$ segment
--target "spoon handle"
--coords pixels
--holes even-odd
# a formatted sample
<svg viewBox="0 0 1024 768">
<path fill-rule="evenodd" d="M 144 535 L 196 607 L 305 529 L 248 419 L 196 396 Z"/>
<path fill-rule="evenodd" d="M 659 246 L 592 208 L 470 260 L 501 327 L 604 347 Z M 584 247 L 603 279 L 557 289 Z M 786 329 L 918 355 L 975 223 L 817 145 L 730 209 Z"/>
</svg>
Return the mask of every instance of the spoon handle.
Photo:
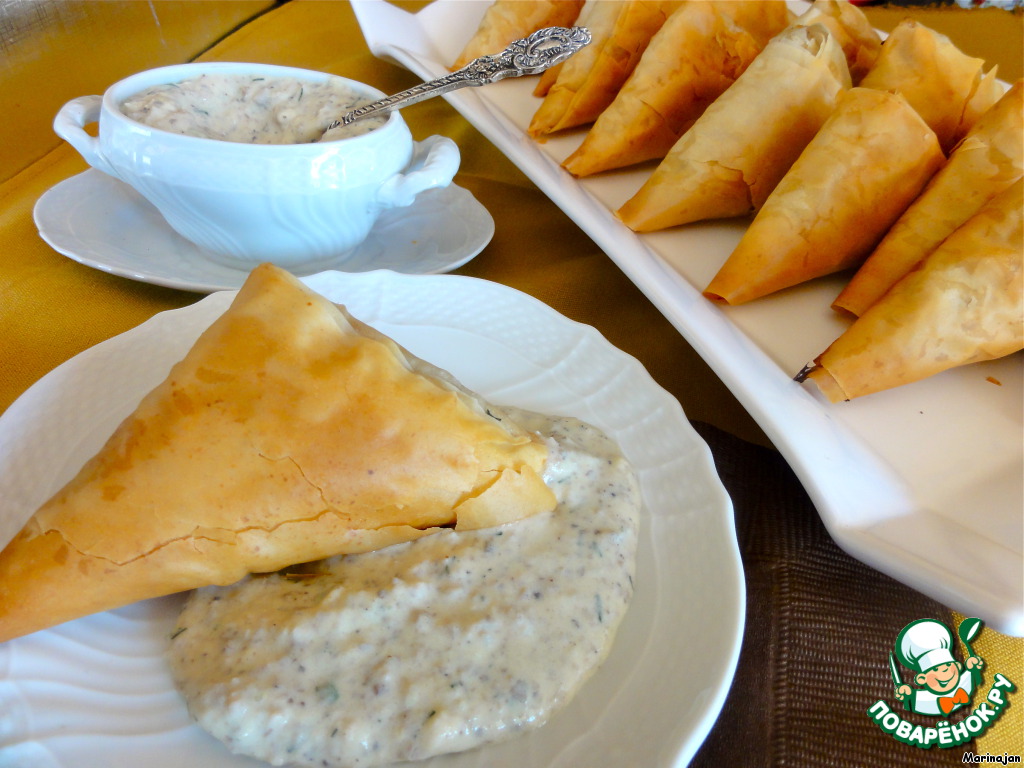
<svg viewBox="0 0 1024 768">
<path fill-rule="evenodd" d="M 350 112 L 329 126 L 328 130 L 374 115 L 378 115 L 468 86 L 478 87 L 509 77 L 537 74 L 567 59 L 592 41 L 590 31 L 582 27 L 552 27 L 542 29 L 512 43 L 501 53 L 480 57 L 458 70 L 442 77 L 416 86 Z"/>
</svg>

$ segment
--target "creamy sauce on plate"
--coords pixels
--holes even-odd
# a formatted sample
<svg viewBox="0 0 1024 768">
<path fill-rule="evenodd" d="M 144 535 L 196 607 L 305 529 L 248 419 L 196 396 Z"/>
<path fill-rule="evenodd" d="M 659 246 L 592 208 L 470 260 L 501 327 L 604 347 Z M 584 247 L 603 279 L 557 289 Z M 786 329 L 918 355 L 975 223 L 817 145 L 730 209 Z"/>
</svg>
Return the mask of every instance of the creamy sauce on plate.
<svg viewBox="0 0 1024 768">
<path fill-rule="evenodd" d="M 180 82 L 154 86 L 126 99 L 120 109 L 127 117 L 154 128 L 185 135 L 239 143 L 270 144 L 290 144 L 318 142 L 327 127 L 353 109 L 374 101 L 342 82 L 332 81 L 317 83 L 287 77 L 206 74 Z M 384 123 L 385 117 L 365 119 L 330 130 L 328 141 L 364 134 Z"/>
<path fill-rule="evenodd" d="M 615 444 L 595 428 L 572 418 L 552 419 L 509 409 L 520 424 L 548 436 L 550 454 L 544 478 L 560 501 L 556 510 L 503 526 L 467 532 L 449 530 L 375 552 L 335 558 L 316 565 L 316 575 L 257 575 L 230 587 L 201 589 L 188 598 L 168 655 L 175 680 L 197 722 L 234 751 L 279 765 L 326 766 L 377 766 L 468 749 L 537 728 L 568 701 L 606 656 L 632 594 L 641 499 L 635 475 Z"/>
</svg>

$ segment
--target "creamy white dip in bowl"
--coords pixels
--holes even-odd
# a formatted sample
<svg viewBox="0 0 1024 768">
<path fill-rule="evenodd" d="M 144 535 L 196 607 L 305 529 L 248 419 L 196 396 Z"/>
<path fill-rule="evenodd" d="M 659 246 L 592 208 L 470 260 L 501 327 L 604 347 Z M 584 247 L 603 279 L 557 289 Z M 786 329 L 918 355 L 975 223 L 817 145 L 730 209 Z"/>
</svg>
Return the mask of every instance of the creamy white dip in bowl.
<svg viewBox="0 0 1024 768">
<path fill-rule="evenodd" d="M 318 271 L 329 263 L 335 267 L 365 239 L 382 210 L 410 205 L 421 190 L 450 185 L 461 161 L 456 143 L 437 135 L 416 143 L 398 111 L 378 120 L 372 130 L 319 142 L 314 139 L 328 124 L 358 105 L 381 99 L 385 94 L 365 84 L 321 72 L 264 64 L 219 62 L 176 65 L 137 73 L 111 86 L 103 96 L 80 96 L 61 107 L 53 127 L 93 167 L 127 183 L 152 203 L 175 231 L 207 251 L 213 261 L 245 270 L 268 261 L 302 275 Z M 85 132 L 85 125 L 98 122 L 98 137 Z"/>
</svg>

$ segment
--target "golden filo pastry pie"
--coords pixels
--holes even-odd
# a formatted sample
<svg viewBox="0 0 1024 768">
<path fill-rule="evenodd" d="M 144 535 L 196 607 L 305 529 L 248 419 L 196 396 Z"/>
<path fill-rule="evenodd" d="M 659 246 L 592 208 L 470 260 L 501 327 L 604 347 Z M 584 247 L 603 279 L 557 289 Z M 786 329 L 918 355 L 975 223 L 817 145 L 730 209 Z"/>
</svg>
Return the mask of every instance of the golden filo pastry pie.
<svg viewBox="0 0 1024 768">
<path fill-rule="evenodd" d="M 894 225 L 831 305 L 838 311 L 859 316 L 958 227 L 994 196 L 1022 177 L 1024 168 L 1024 81 L 1018 81 L 995 106 L 983 115 L 953 150 L 944 166 L 939 170 L 920 195 Z"/>
<path fill-rule="evenodd" d="M 767 199 L 736 247 L 704 292 L 709 299 L 737 305 L 814 278 L 853 267 L 861 263 L 945 160 L 934 133 L 900 95 L 858 87 L 842 93 L 835 110 Z"/>
<path fill-rule="evenodd" d="M 423 536 L 445 525 L 467 530 L 506 522 L 554 508 L 556 500 L 541 478 L 548 450 L 538 437 L 517 427 L 508 416 L 317 294 L 280 269 L 266 264 L 254 270 L 228 309 L 113 434 L 96 456 L 33 515 L 0 555 L 0 641 L 131 602 L 203 586 L 231 584 L 250 572 L 268 572 L 337 554 L 367 551 Z"/>
<path fill-rule="evenodd" d="M 687 2 L 674 11 L 652 39 L 635 69 L 612 102 L 598 117 L 579 148 L 564 161 L 563 167 L 579 177 L 664 156 L 700 114 L 735 81 L 772 36 L 784 29 L 791 17 L 785 2 L 777 0 L 732 0 L 721 2 Z"/>
<path fill-rule="evenodd" d="M 610 104 L 639 61 L 651 39 L 682 0 L 587 0 L 576 24 L 588 29 L 593 37 L 590 43 L 561 64 L 556 80 L 550 87 L 530 123 L 529 133 L 535 137 L 590 123 Z"/>
<path fill-rule="evenodd" d="M 696 221 L 746 215 L 760 208 L 772 190 L 834 110 L 838 95 L 851 85 L 843 52 L 824 26 L 814 25 L 807 27 L 790 27 L 771 40 L 738 78 L 687 130 L 633 197 L 617 211 L 617 216 L 634 231 L 649 232 Z"/>
<path fill-rule="evenodd" d="M 543 28 L 550 27 L 571 27 L 576 20 L 583 5 L 583 0 L 496 0 L 485 12 L 478 29 L 451 66 L 453 70 L 461 68 L 476 58 L 500 53 L 511 43 Z"/>
<path fill-rule="evenodd" d="M 910 383 L 959 366 L 1003 357 L 1024 348 L 1024 226 L 1024 181 L 1020 180 L 991 200 L 860 317 L 811 366 L 800 373 L 797 380 L 811 379 L 832 402 L 855 398 Z"/>
<path fill-rule="evenodd" d="M 861 10 L 846 0 L 815 0 L 809 9 L 800 15 L 793 23 L 803 26 L 821 24 L 826 27 L 839 43 L 846 57 L 852 83 L 858 85 L 867 72 L 872 68 L 879 55 L 882 44 L 881 37 Z"/>
<path fill-rule="evenodd" d="M 963 53 L 948 37 L 908 18 L 896 26 L 885 41 L 874 65 L 861 81 L 861 86 L 901 93 L 935 132 L 944 151 L 948 152 L 967 132 L 980 116 L 996 103 L 1003 93 L 1002 87 L 996 78 L 997 67 L 984 71 L 985 61 Z"/>
</svg>

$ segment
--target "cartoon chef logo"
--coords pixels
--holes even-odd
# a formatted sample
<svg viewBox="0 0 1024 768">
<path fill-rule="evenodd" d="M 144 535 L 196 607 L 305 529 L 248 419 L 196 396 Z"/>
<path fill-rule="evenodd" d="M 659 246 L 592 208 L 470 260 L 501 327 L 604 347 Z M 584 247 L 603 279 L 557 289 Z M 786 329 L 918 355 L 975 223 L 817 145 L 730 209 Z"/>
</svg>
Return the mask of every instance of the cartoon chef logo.
<svg viewBox="0 0 1024 768">
<path fill-rule="evenodd" d="M 966 659 L 962 664 L 954 656 L 954 635 L 944 624 L 932 619 L 920 619 L 909 624 L 898 634 L 893 653 L 889 653 L 889 667 L 896 698 L 908 710 L 929 720 L 923 723 L 920 718 L 906 719 L 896 712 L 885 699 L 878 699 L 867 709 L 867 715 L 883 731 L 902 743 L 924 749 L 957 747 L 977 738 L 997 723 L 1010 704 L 1010 697 L 1018 687 L 1000 671 L 994 671 L 988 691 L 981 689 L 983 660 L 974 653 L 970 645 L 982 627 L 982 620 L 968 617 L 958 627 L 959 638 L 964 647 Z M 913 672 L 909 682 L 904 680 L 901 666 Z"/>
<path fill-rule="evenodd" d="M 942 623 L 932 619 L 920 619 L 907 625 L 898 635 L 895 646 L 895 656 L 903 666 L 913 671 L 914 687 L 904 682 L 892 656 L 890 662 L 896 698 L 909 710 L 918 714 L 944 717 L 966 705 L 970 702 L 985 662 L 971 651 L 970 642 L 980 629 L 981 623 L 979 619 L 967 619 L 960 625 L 959 632 L 968 654 L 964 664 L 954 658 L 953 633 Z"/>
</svg>

